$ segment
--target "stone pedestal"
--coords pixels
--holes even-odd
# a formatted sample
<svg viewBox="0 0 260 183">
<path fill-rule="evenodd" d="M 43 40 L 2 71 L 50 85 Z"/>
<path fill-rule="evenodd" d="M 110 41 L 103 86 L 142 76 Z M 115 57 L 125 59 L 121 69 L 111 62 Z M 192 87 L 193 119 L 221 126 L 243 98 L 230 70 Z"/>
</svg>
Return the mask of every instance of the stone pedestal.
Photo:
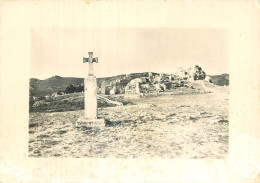
<svg viewBox="0 0 260 183">
<path fill-rule="evenodd" d="M 97 116 L 97 84 L 96 77 L 92 75 L 86 77 L 84 82 L 85 90 L 85 94 L 84 92 L 85 98 L 85 116 L 78 119 L 77 124 L 79 125 L 83 124 L 82 125 L 94 127 L 95 126 L 105 126 L 105 122 L 104 119 L 98 119 Z"/>
<path fill-rule="evenodd" d="M 84 83 L 85 89 L 85 94 L 84 92 L 85 98 L 85 117 L 91 119 L 96 119 L 97 117 L 97 84 L 96 77 L 94 76 L 87 76 L 85 79 Z"/>
</svg>

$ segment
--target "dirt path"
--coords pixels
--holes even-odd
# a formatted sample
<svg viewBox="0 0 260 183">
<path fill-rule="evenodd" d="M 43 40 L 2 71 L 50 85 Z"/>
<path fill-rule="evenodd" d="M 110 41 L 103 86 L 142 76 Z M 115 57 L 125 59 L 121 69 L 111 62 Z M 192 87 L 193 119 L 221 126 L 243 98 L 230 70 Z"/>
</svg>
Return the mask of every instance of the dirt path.
<svg viewBox="0 0 260 183">
<path fill-rule="evenodd" d="M 121 102 L 113 101 L 109 99 L 102 96 L 98 95 L 98 98 L 100 98 L 106 101 L 106 102 L 114 104 L 118 106 L 122 106 L 123 104 Z"/>
</svg>

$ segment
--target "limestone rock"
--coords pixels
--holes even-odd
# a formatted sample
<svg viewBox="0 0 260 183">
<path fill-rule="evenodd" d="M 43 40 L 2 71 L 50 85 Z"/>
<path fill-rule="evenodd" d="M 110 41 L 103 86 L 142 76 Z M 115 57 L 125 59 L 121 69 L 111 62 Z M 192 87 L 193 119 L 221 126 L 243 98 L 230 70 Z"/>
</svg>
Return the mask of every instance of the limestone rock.
<svg viewBox="0 0 260 183">
<path fill-rule="evenodd" d="M 204 80 L 206 76 L 206 74 L 202 69 L 200 66 L 196 65 L 193 67 L 191 67 L 187 69 L 180 68 L 178 72 L 176 73 L 175 74 L 175 78 L 181 80 Z"/>
<path fill-rule="evenodd" d="M 46 106 L 48 103 L 43 100 L 39 101 L 37 101 L 33 104 L 33 108 L 34 107 Z"/>
<path fill-rule="evenodd" d="M 202 69 L 202 68 L 197 65 L 196 65 L 193 70 L 194 71 L 193 74 L 194 80 L 201 80 L 205 79 L 206 75 L 206 74 Z"/>
</svg>

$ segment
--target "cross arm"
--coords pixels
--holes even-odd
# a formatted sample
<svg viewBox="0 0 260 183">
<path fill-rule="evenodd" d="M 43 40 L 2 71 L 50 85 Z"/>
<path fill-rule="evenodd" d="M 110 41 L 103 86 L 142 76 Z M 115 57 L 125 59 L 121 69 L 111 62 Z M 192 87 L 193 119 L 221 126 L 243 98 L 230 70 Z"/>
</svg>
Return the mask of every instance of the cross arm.
<svg viewBox="0 0 260 183">
<path fill-rule="evenodd" d="M 83 58 L 83 63 L 87 62 L 91 62 L 91 63 L 95 62 L 98 63 L 98 57 L 94 58 L 90 58 L 92 59 L 84 57 Z"/>
</svg>

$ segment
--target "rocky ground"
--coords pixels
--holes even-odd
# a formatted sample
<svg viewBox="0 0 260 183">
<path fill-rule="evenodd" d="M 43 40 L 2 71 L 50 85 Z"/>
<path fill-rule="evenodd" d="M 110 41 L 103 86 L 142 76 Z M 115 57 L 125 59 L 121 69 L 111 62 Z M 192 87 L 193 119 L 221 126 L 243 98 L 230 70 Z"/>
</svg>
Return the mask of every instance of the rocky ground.
<svg viewBox="0 0 260 183">
<path fill-rule="evenodd" d="M 179 95 L 168 93 L 164 95 L 142 98 L 129 98 L 136 105 L 130 105 L 113 107 L 99 108 L 98 111 L 99 117 L 106 118 L 106 127 L 94 128 L 75 125 L 75 121 L 84 114 L 84 110 L 62 112 L 42 113 L 36 112 L 30 113 L 29 130 L 29 157 L 90 157 L 103 158 L 107 157 L 126 158 L 225 158 L 228 154 L 229 125 L 228 108 L 228 87 L 211 87 L 211 93 L 184 95 Z"/>
</svg>

